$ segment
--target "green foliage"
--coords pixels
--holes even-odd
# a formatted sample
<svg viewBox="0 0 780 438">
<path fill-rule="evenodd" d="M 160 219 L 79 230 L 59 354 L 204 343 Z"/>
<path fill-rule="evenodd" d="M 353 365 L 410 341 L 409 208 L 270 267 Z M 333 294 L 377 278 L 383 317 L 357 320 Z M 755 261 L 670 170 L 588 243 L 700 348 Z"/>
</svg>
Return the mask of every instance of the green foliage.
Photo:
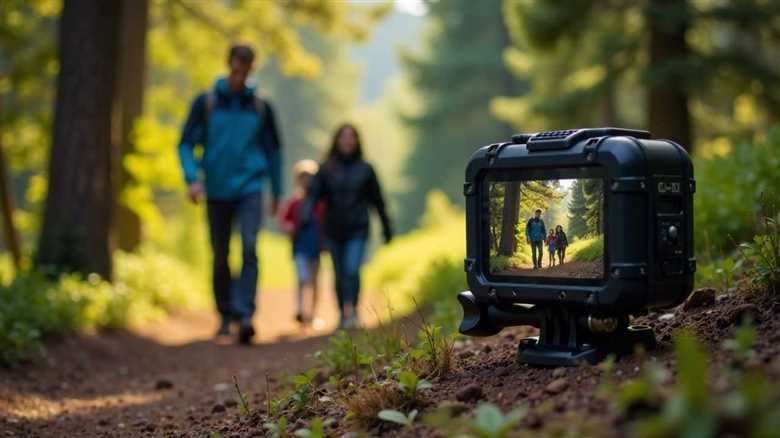
<svg viewBox="0 0 780 438">
<path fill-rule="evenodd" d="M 629 420 L 629 435 L 641 437 L 660 437 L 673 436 L 696 437 L 712 437 L 733 434 L 759 437 L 772 436 L 780 424 L 775 415 L 780 406 L 776 397 L 777 388 L 769 383 L 766 376 L 757 370 L 744 366 L 745 361 L 750 359 L 756 334 L 755 329 L 748 324 L 738 328 L 735 338 L 724 341 L 724 348 L 734 352 L 738 360 L 722 370 L 727 389 L 715 391 L 708 386 L 708 377 L 711 371 L 708 356 L 701 345 L 691 333 L 683 332 L 675 337 L 675 352 L 677 359 L 677 372 L 676 383 L 669 385 L 670 373 L 658 364 L 646 365 L 642 378 L 624 383 L 615 394 L 616 403 Z"/>
<path fill-rule="evenodd" d="M 412 427 L 417 416 L 418 412 L 416 409 L 411 411 L 407 414 L 396 410 L 389 409 L 385 409 L 378 413 L 378 418 L 386 421 L 395 423 L 410 428 Z"/>
<path fill-rule="evenodd" d="M 409 400 L 416 400 L 418 391 L 430 388 L 433 386 L 430 382 L 424 379 L 420 379 L 413 371 L 401 371 L 398 376 L 398 381 L 399 387 L 404 393 Z"/>
<path fill-rule="evenodd" d="M 316 352 L 314 356 L 319 362 L 321 366 L 325 367 L 333 374 L 339 376 L 344 376 L 357 373 L 362 365 L 370 365 L 373 361 L 372 356 L 359 352 L 358 347 L 351 335 L 347 331 L 341 330 L 329 338 L 328 345 L 325 349 Z"/>
<path fill-rule="evenodd" d="M 103 281 L 96 274 L 83 279 L 73 275 L 63 276 L 55 281 L 47 280 L 43 274 L 34 272 L 21 273 L 8 283 L 0 285 L 0 363 L 11 364 L 28 356 L 40 347 L 47 337 L 65 334 L 86 327 L 114 329 L 140 324 L 153 318 L 159 317 L 176 308 L 199 305 L 207 300 L 207 296 L 194 274 L 188 267 L 172 257 L 145 248 L 136 254 L 117 253 L 115 260 L 115 280 L 113 284 Z"/>
<path fill-rule="evenodd" d="M 421 98 L 422 107 L 418 113 L 405 115 L 416 137 L 405 164 L 405 174 L 411 181 L 401 200 L 403 207 L 399 221 L 401 230 L 408 230 L 417 222 L 424 205 L 426 194 L 433 189 L 442 190 L 450 200 L 462 201 L 463 166 L 475 149 L 490 142 L 509 138 L 512 133 L 508 126 L 494 119 L 489 110 L 491 96 L 515 93 L 519 88 L 504 63 L 502 54 L 509 40 L 502 18 L 501 3 L 497 1 L 475 2 L 468 0 L 430 2 L 426 21 L 427 30 L 422 50 L 414 53 L 402 53 L 406 72 Z"/>
<path fill-rule="evenodd" d="M 267 422 L 263 425 L 265 429 L 269 432 L 271 437 L 276 438 L 289 438 L 290 435 L 287 430 L 288 425 L 288 421 L 286 417 L 280 417 L 274 422 Z"/>
<path fill-rule="evenodd" d="M 774 128 L 765 135 L 757 135 L 752 144 L 742 144 L 727 148 L 726 154 L 707 157 L 698 157 L 695 161 L 697 184 L 697 192 L 694 198 L 694 222 L 697 250 L 712 259 L 734 246 L 735 243 L 752 241 L 758 226 L 757 213 L 760 209 L 762 197 L 780 193 L 780 173 L 776 172 L 780 165 L 780 128 Z"/>
<path fill-rule="evenodd" d="M 756 235 L 751 243 L 742 244 L 740 248 L 742 256 L 742 261 L 747 261 L 752 267 L 751 277 L 759 286 L 775 293 L 780 285 L 780 224 L 780 214 L 776 200 L 771 197 L 767 197 L 763 201 L 760 224 Z"/>
<path fill-rule="evenodd" d="M 294 434 L 295 436 L 303 438 L 324 438 L 325 436 L 324 427 L 325 429 L 325 422 L 320 418 L 316 418 L 312 420 L 309 428 L 302 428 L 295 431 Z"/>
<path fill-rule="evenodd" d="M 518 425 L 520 421 L 525 415 L 528 410 L 524 407 L 515 409 L 505 415 L 498 407 L 490 403 L 481 403 L 471 416 L 452 418 L 450 412 L 435 412 L 425 416 L 425 422 L 445 436 L 456 436 L 464 438 L 506 438 Z"/>
<path fill-rule="evenodd" d="M 570 261 L 598 261 L 603 257 L 604 249 L 604 240 L 603 235 L 598 235 L 600 236 L 578 239 L 569 245 L 566 250 L 566 258 Z"/>
<path fill-rule="evenodd" d="M 524 415 L 524 411 L 518 409 L 514 410 L 505 416 L 498 407 L 489 403 L 482 403 L 477 408 L 473 418 L 469 423 L 469 428 L 472 433 L 481 438 L 505 438 L 513 428 L 515 428 Z"/>
<path fill-rule="evenodd" d="M 376 290 L 386 295 L 388 302 L 393 302 L 393 310 L 399 314 L 406 314 L 413 310 L 413 297 L 422 305 L 444 301 L 455 302 L 454 296 L 466 287 L 465 276 L 462 266 L 465 249 L 464 217 L 462 212 L 452 206 L 441 192 L 431 192 L 428 197 L 428 204 L 423 220 L 424 225 L 414 231 L 394 238 L 392 242 L 376 251 L 363 271 L 367 290 Z"/>
</svg>

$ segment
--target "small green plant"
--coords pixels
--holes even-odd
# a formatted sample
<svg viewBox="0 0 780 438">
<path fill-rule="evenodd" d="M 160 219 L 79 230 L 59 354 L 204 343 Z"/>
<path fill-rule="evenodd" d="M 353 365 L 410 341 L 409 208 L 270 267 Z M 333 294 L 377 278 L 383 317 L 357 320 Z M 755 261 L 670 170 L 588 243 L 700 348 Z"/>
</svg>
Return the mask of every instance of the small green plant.
<svg viewBox="0 0 780 438">
<path fill-rule="evenodd" d="M 420 312 L 420 316 L 423 322 L 421 329 L 418 333 L 419 343 L 410 353 L 410 358 L 414 363 L 413 368 L 421 375 L 434 378 L 446 376 L 451 371 L 453 362 L 454 342 L 454 337 L 444 334 L 441 327 L 428 324 Z"/>
<path fill-rule="evenodd" d="M 311 369 L 304 373 L 297 375 L 292 378 L 293 390 L 290 396 L 290 400 L 296 412 L 305 409 L 311 400 L 312 396 L 312 391 L 313 381 L 316 374 L 316 369 Z"/>
<path fill-rule="evenodd" d="M 780 218 L 777 202 L 771 197 L 762 196 L 761 201 L 760 223 L 758 232 L 751 243 L 740 245 L 743 258 L 752 264 L 752 279 L 762 287 L 769 289 L 772 293 L 776 293 L 780 284 L 780 226 L 778 222 Z"/>
<path fill-rule="evenodd" d="M 418 412 L 416 409 L 411 411 L 407 414 L 397 410 L 387 409 L 378 412 L 378 418 L 382 420 L 399 424 L 408 428 L 412 427 L 417 416 Z"/>
<path fill-rule="evenodd" d="M 525 414 L 524 409 L 516 409 L 505 415 L 501 411 L 498 407 L 489 403 L 482 403 L 477 408 L 472 419 L 467 423 L 468 431 L 480 438 L 506 438 L 511 430 L 516 427 Z"/>
<path fill-rule="evenodd" d="M 731 339 L 727 339 L 723 341 L 723 348 L 733 352 L 737 362 L 743 363 L 755 357 L 755 352 L 753 349 L 757 336 L 757 332 L 750 319 L 748 317 L 739 328 L 735 331 L 735 337 Z"/>
<path fill-rule="evenodd" d="M 407 398 L 412 401 L 417 400 L 418 392 L 423 389 L 431 388 L 432 384 L 428 381 L 424 379 L 420 379 L 413 371 L 401 371 L 398 376 L 399 386 Z"/>
<path fill-rule="evenodd" d="M 357 345 L 348 332 L 342 330 L 330 337 L 327 348 L 316 352 L 313 357 L 318 360 L 321 366 L 327 369 L 333 374 L 339 376 L 344 376 L 357 373 L 362 366 L 372 366 L 375 359 L 374 357 L 360 352 Z"/>
<path fill-rule="evenodd" d="M 294 434 L 295 436 L 303 438 L 324 438 L 325 434 L 324 430 L 325 426 L 325 422 L 320 418 L 316 418 L 312 420 L 309 428 L 302 428 L 295 431 Z"/>
<path fill-rule="evenodd" d="M 526 407 L 516 408 L 506 415 L 496 406 L 490 403 L 481 403 L 470 416 L 453 416 L 453 412 L 447 408 L 439 409 L 424 416 L 424 422 L 442 436 L 455 436 L 461 438 L 506 438 L 519 423 L 528 411 Z"/>
<path fill-rule="evenodd" d="M 266 430 L 270 433 L 271 437 L 276 438 L 289 438 L 290 436 L 287 430 L 288 425 L 288 421 L 286 417 L 280 417 L 274 422 L 267 422 L 263 425 Z"/>
</svg>

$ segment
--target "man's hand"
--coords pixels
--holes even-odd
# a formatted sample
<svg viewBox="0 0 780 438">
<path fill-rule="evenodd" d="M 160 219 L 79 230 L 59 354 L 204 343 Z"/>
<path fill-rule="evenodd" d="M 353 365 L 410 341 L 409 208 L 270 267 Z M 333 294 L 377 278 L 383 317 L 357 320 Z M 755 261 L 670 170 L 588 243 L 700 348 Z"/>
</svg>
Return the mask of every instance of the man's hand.
<svg viewBox="0 0 780 438">
<path fill-rule="evenodd" d="M 279 208 L 279 199 L 275 197 L 274 196 L 271 200 L 270 205 L 270 215 L 275 217 L 277 213 Z"/>
<path fill-rule="evenodd" d="M 188 187 L 188 197 L 190 201 L 196 204 L 200 202 L 204 195 L 204 188 L 202 183 L 198 181 L 191 183 Z"/>
</svg>

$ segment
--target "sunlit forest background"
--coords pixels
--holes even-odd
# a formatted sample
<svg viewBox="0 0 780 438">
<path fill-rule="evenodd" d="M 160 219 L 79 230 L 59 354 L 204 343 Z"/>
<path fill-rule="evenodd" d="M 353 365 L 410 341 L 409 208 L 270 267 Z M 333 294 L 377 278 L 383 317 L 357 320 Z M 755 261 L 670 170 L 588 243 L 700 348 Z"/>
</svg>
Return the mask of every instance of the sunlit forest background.
<svg viewBox="0 0 780 438">
<path fill-rule="evenodd" d="M 774 127 L 780 111 L 780 3 L 768 0 L 646 0 L 642 1 L 456 0 L 387 2 L 138 0 L 131 2 L 76 2 L 66 9 L 60 0 L 5 0 L 0 3 L 0 187 L 3 202 L 2 283 L 0 290 L 0 350 L 6 362 L 24 354 L 48 335 L 83 327 L 125 327 L 182 307 L 209 306 L 210 259 L 203 206 L 189 205 L 176 153 L 180 129 L 192 99 L 225 72 L 225 53 L 231 42 L 248 42 L 259 52 L 255 82 L 276 107 L 283 134 L 285 167 L 302 158 L 320 159 L 336 124 L 350 120 L 360 128 L 368 160 L 377 168 L 399 236 L 388 247 L 374 247 L 364 271 L 367 290 L 387 294 L 400 309 L 411 308 L 409 296 L 432 296 L 428 302 L 450 301 L 464 284 L 462 265 L 465 244 L 462 190 L 465 163 L 476 148 L 520 132 L 606 125 L 645 129 L 683 144 L 693 156 L 698 188 L 695 200 L 696 245 L 700 264 L 698 282 L 714 281 L 734 264 L 731 258 L 738 243 L 752 239 L 761 197 L 776 197 L 780 182 L 780 130 Z M 287 240 L 269 218 L 260 239 L 261 287 L 271 293 L 291 289 L 294 279 Z M 92 135 L 90 144 L 71 144 L 59 132 L 74 122 Z M 105 18 L 92 27 L 84 24 L 96 13 Z"/>
</svg>

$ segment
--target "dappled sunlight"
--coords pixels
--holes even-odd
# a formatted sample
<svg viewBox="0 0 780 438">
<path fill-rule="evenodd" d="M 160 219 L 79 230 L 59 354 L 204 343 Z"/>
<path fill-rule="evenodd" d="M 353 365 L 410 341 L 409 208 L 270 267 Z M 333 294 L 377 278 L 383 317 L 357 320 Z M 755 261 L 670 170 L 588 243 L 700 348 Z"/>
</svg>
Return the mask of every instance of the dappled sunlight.
<svg viewBox="0 0 780 438">
<path fill-rule="evenodd" d="M 67 397 L 57 398 L 36 393 L 25 393 L 2 390 L 0 394 L 0 415 L 6 416 L 12 419 L 18 419 L 40 421 L 49 421 L 66 416 L 81 416 L 94 415 L 100 411 L 150 404 L 165 399 L 165 394 L 158 392 L 149 392 L 127 391 L 115 394 L 108 395 L 77 397 Z"/>
</svg>

